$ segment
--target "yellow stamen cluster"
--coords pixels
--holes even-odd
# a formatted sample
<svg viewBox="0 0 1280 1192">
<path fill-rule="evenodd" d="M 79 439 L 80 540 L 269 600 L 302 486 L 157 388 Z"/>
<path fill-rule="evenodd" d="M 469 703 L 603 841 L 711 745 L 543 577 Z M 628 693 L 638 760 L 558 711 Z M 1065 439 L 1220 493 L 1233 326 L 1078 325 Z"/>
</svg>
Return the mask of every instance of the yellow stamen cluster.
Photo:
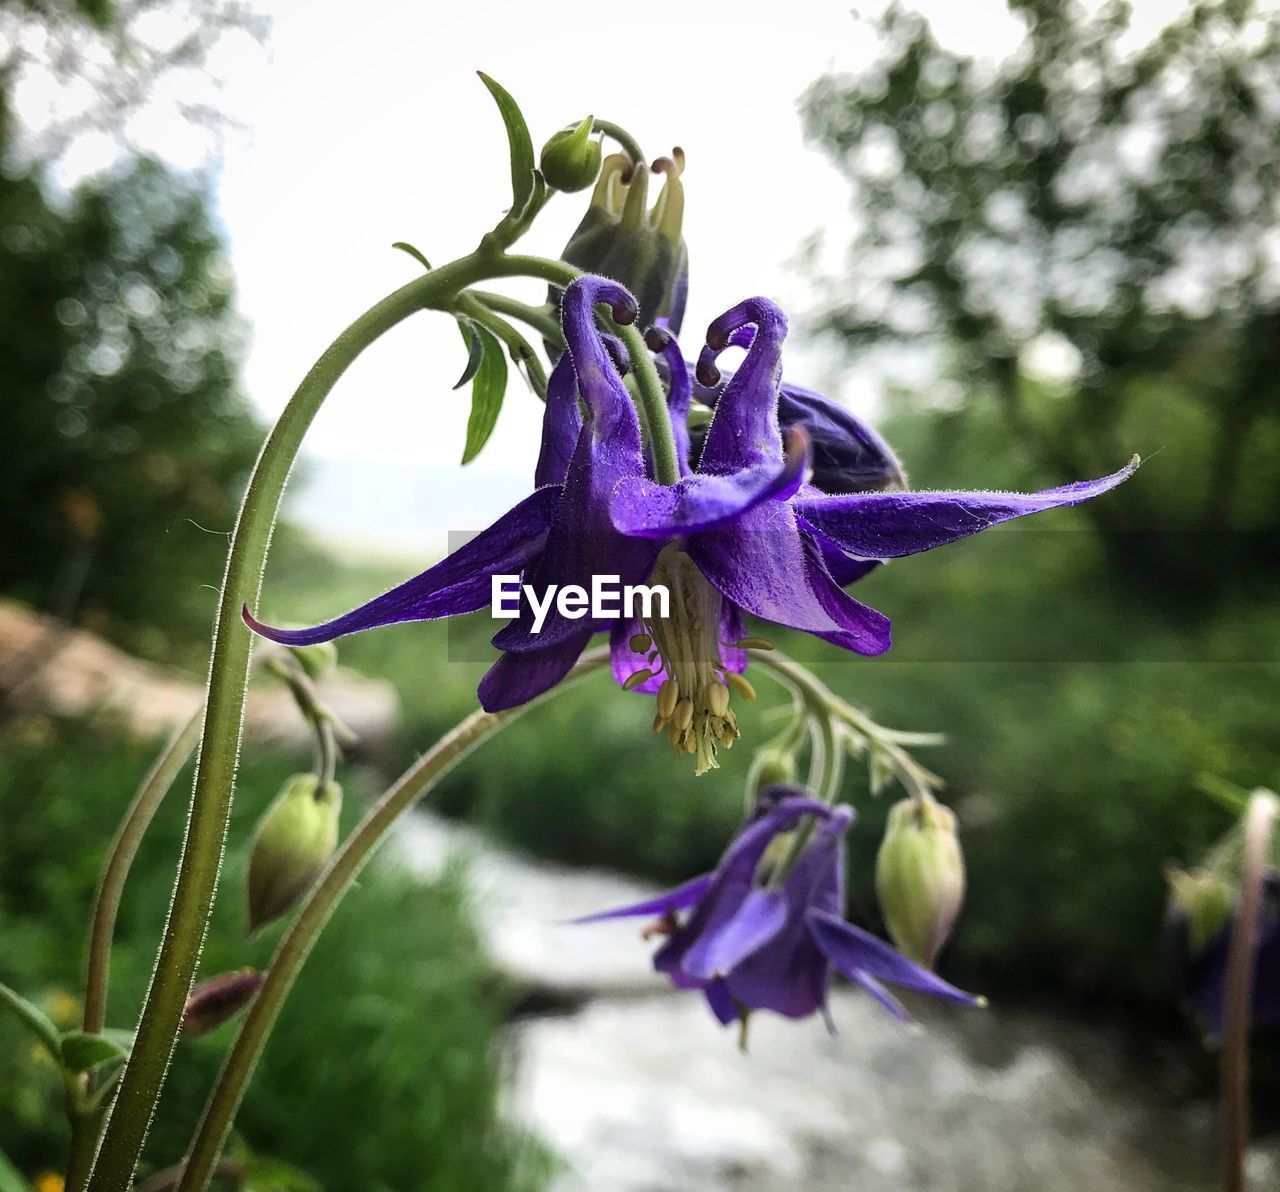
<svg viewBox="0 0 1280 1192">
<path fill-rule="evenodd" d="M 659 557 L 653 581 L 666 587 L 670 595 L 669 616 L 652 618 L 645 631 L 634 635 L 629 644 L 634 653 L 645 656 L 647 666 L 631 675 L 624 686 L 633 689 L 659 674 L 667 675 L 658 690 L 653 732 L 664 732 L 679 754 L 695 755 L 697 775 L 717 767 L 718 748 L 730 748 L 740 734 L 730 703 L 731 692 L 747 700 L 755 697 L 754 689 L 741 675 L 728 671 L 723 662 L 719 638 L 722 598 L 683 551 L 671 545 Z M 755 639 L 744 639 L 743 644 L 769 645 Z"/>
</svg>

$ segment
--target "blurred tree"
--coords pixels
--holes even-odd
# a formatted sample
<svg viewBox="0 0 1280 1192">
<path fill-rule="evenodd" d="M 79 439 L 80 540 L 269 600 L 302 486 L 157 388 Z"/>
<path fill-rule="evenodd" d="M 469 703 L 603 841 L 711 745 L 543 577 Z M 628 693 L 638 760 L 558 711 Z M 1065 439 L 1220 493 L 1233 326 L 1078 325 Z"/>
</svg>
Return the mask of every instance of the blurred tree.
<svg viewBox="0 0 1280 1192">
<path fill-rule="evenodd" d="M 1280 14 L 1260 11 L 1251 0 L 1201 0 L 1147 43 L 1132 34 L 1129 5 L 1115 0 L 1096 8 L 1053 0 L 1007 0 L 1026 33 L 1014 53 L 996 63 L 959 56 L 940 45 L 924 20 L 895 3 L 874 24 L 877 62 L 857 77 L 825 76 L 805 96 L 806 128 L 853 182 L 856 226 L 849 275 L 832 288 L 821 326 L 856 350 L 875 344 L 929 346 L 927 357 L 971 403 L 998 402 L 1007 428 L 1040 480 L 1065 481 L 1112 470 L 1133 451 L 1169 453 L 1116 495 L 1085 508 L 1124 573 L 1186 607 L 1280 569 L 1274 534 L 1280 505 L 1280 246 L 1276 231 L 1280 190 Z M 987 460 L 986 485 L 1027 480 Z"/>
<path fill-rule="evenodd" d="M 11 86 L 25 61 L 14 48 L 0 77 L 0 351 L 5 361 L 5 400 L 0 406 L 0 498 L 11 514 L 0 522 L 0 589 L 64 617 L 85 617 L 142 653 L 161 654 L 177 639 L 202 637 L 207 628 L 238 491 L 261 437 L 237 384 L 242 334 L 233 310 L 231 278 L 204 186 L 148 158 L 125 154 L 113 168 L 64 194 L 48 182 L 46 161 L 22 165 L 25 130 L 12 117 Z M 26 20 L 19 43 L 31 47 L 33 21 L 45 32 L 43 58 L 56 65 L 61 52 L 84 56 L 101 39 L 114 36 L 124 78 L 136 44 L 121 13 L 160 12 L 162 5 L 47 1 L 2 6 L 6 21 L 19 9 Z M 79 108 L 81 127 L 123 117 L 133 103 L 119 90 L 106 90 L 97 104 Z M 193 29 L 187 41 L 205 43 Z"/>
</svg>

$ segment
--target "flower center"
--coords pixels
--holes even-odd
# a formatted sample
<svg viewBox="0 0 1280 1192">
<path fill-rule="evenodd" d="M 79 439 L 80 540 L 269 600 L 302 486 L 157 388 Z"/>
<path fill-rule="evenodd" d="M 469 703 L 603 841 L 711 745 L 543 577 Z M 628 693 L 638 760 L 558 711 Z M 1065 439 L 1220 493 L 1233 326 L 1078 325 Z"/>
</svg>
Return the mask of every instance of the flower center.
<svg viewBox="0 0 1280 1192">
<path fill-rule="evenodd" d="M 731 687 L 748 699 L 755 694 L 739 675 L 727 671 L 721 656 L 720 632 L 723 597 L 704 577 L 686 553 L 674 545 L 664 548 L 655 566 L 654 582 L 666 587 L 670 595 L 669 617 L 651 619 L 629 642 L 633 651 L 647 656 L 648 668 L 638 673 L 644 679 L 665 671 L 666 677 L 657 693 L 654 732 L 665 732 L 678 753 L 695 755 L 697 775 L 717 767 L 716 755 L 719 747 L 729 748 L 740 735 L 735 715 L 729 708 Z"/>
</svg>

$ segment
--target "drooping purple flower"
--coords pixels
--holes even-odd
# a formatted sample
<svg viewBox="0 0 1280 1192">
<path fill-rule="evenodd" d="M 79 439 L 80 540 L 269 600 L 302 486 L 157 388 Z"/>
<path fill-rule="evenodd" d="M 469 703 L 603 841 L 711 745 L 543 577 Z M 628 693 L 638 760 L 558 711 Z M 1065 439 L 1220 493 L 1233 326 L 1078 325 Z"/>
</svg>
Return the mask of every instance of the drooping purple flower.
<svg viewBox="0 0 1280 1192">
<path fill-rule="evenodd" d="M 854 816 L 849 806 L 830 807 L 796 787 L 774 786 L 761 793 L 755 813 L 727 849 L 715 870 L 655 899 L 585 917 L 578 924 L 633 917 L 658 917 L 655 933 L 667 936 L 654 955 L 654 966 L 680 988 L 701 990 L 717 1018 L 725 1025 L 753 1010 L 770 1010 L 796 1020 L 826 1009 L 832 970 L 869 993 L 894 1016 L 909 1021 L 909 1015 L 884 982 L 967 1005 L 981 1002 L 899 954 L 889 944 L 844 921 L 844 836 Z M 781 872 L 783 854 L 806 819 L 814 821 L 812 836 L 788 870 Z"/>
<path fill-rule="evenodd" d="M 1221 1037 L 1225 1023 L 1226 992 L 1229 949 L 1235 922 L 1234 912 L 1206 943 L 1197 940 L 1192 915 L 1175 901 L 1170 915 L 1169 928 L 1174 968 L 1210 1036 Z M 1272 870 L 1264 874 L 1254 964 L 1251 1018 L 1256 1024 L 1280 1024 L 1280 872 Z"/>
<path fill-rule="evenodd" d="M 720 393 L 696 466 L 687 454 L 687 416 L 692 384 L 678 347 L 664 330 L 653 341 L 669 368 L 671 428 L 684 463 L 675 484 L 659 483 L 643 448 L 638 415 L 592 313 L 596 303 L 608 303 L 619 321 L 633 320 L 637 306 L 626 289 L 601 277 L 585 276 L 567 288 L 560 313 L 567 347 L 549 382 L 535 492 L 447 559 L 355 610 L 311 629 L 282 631 L 245 618 L 257 632 L 287 645 L 306 645 L 381 625 L 469 613 L 487 606 L 493 575 L 522 573 L 523 582 L 543 594 L 553 585 L 590 587 L 593 574 L 617 576 L 619 585 L 660 584 L 670 592 L 670 615 L 635 621 L 568 616 L 555 607 L 540 626 L 528 606 L 492 640 L 504 652 L 479 684 L 482 706 L 493 711 L 522 704 L 563 679 L 594 632 L 611 630 L 615 675 L 621 684 L 657 695 L 655 730 L 664 730 L 678 751 L 696 756 L 698 773 L 716 765 L 716 752 L 739 735 L 729 691 L 751 689 L 735 675 L 747 664 L 741 642 L 748 615 L 811 634 L 856 653 L 879 654 L 891 646 L 889 620 L 847 595 L 843 587 L 883 559 L 932 549 L 1014 517 L 1090 499 L 1128 478 L 1137 461 L 1110 476 L 1036 494 L 981 493 L 825 492 L 806 482 L 813 435 L 798 424 L 784 438 L 779 419 L 779 381 L 786 317 L 767 299 L 748 299 L 713 322 L 698 367 L 704 379 L 713 379 L 717 352 L 750 334 L 745 360 Z M 837 422 L 830 418 L 820 433 L 837 434 Z"/>
</svg>

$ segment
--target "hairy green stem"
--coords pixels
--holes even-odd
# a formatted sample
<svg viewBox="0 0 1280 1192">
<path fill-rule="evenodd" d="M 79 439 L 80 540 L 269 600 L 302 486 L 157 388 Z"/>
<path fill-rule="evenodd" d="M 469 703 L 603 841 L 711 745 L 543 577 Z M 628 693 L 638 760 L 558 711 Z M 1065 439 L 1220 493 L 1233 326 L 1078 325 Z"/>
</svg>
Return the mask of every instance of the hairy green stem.
<svg viewBox="0 0 1280 1192">
<path fill-rule="evenodd" d="M 140 786 L 120 825 L 101 876 L 95 899 L 87 954 L 83 1030 L 95 1035 L 105 1027 L 111 947 L 120 902 L 128 874 L 140 843 L 163 800 L 196 746 L 203 721 L 202 707 L 171 737 Z"/>
<path fill-rule="evenodd" d="M 642 150 L 635 139 L 625 129 L 611 121 L 596 118 L 593 122 L 593 131 L 600 132 L 610 137 L 618 143 L 631 159 L 634 164 L 642 163 L 646 160 Z"/>
<path fill-rule="evenodd" d="M 302 439 L 329 392 L 358 355 L 390 329 L 417 311 L 445 306 L 465 287 L 488 278 L 529 275 L 564 285 L 567 266 L 537 257 L 503 255 L 484 243 L 475 253 L 425 274 L 383 299 L 344 330 L 310 370 L 270 433 L 250 479 L 233 535 L 216 615 L 205 707 L 206 711 L 188 823 L 167 922 L 130 1056 L 123 1072 L 89 1184 L 90 1192 L 127 1192 L 167 1071 L 202 947 L 219 875 L 238 755 L 251 642 L 240 616 L 242 605 L 255 606 L 279 502 Z"/>
<path fill-rule="evenodd" d="M 342 845 L 306 899 L 272 959 L 263 984 L 253 1000 L 207 1102 L 178 1185 L 179 1192 L 198 1192 L 206 1187 L 264 1045 L 291 987 L 331 914 L 393 824 L 481 742 L 545 698 L 563 689 L 565 685 L 609 664 L 609 647 L 599 647 L 585 654 L 561 684 L 533 702 L 498 714 L 475 711 L 443 737 L 389 788 Z"/>
<path fill-rule="evenodd" d="M 537 307 L 506 295 L 490 291 L 472 290 L 471 295 L 492 311 L 523 322 L 538 332 L 543 338 L 559 347 L 563 347 L 563 332 L 552 308 L 547 306 Z"/>
<path fill-rule="evenodd" d="M 633 324 L 616 328 L 630 356 L 640 400 L 640 404 L 652 446 L 656 481 L 665 485 L 674 485 L 680 480 L 680 473 L 666 396 L 651 354 L 638 327 Z"/>
<path fill-rule="evenodd" d="M 1280 802 L 1270 791 L 1258 790 L 1251 795 L 1244 822 L 1244 853 L 1241 886 L 1228 952 L 1225 1013 L 1221 1062 L 1221 1089 L 1224 1124 L 1224 1187 L 1227 1192 L 1246 1192 L 1245 1160 L 1249 1131 L 1248 1080 L 1248 1036 L 1251 1013 L 1258 930 L 1263 894 L 1263 881 L 1275 820 L 1280 811 Z"/>
</svg>

